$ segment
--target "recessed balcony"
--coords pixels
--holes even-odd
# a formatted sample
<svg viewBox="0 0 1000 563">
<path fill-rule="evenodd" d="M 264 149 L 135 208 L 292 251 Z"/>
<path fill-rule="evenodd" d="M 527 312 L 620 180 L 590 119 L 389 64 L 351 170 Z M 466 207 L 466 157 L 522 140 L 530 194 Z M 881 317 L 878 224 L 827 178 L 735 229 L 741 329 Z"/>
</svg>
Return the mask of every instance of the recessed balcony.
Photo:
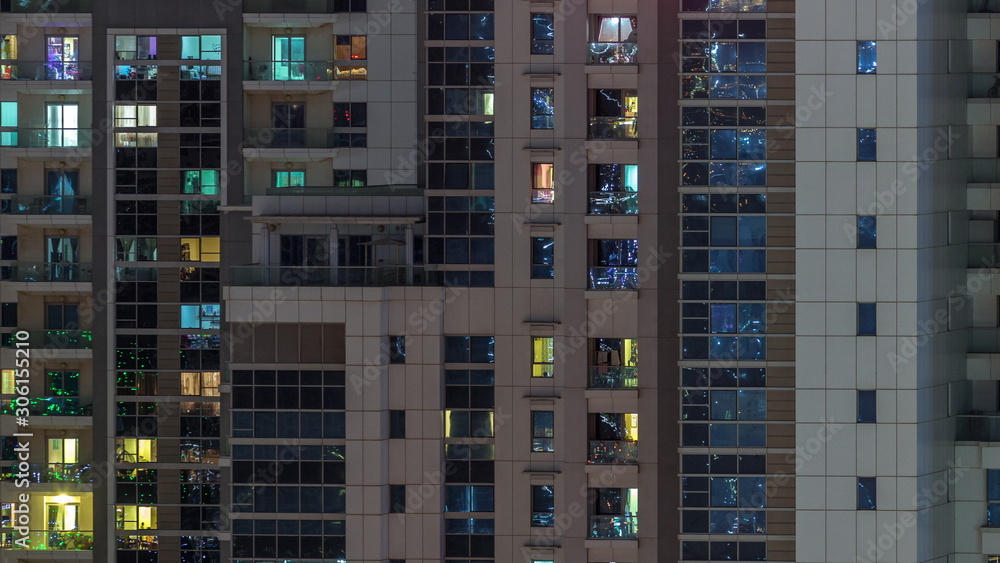
<svg viewBox="0 0 1000 563">
<path fill-rule="evenodd" d="M 15 196 L 7 198 L 0 198 L 0 214 L 6 214 L 28 216 L 77 216 L 82 215 L 89 216 L 91 211 L 89 198 L 70 196 L 42 196 L 38 197 L 24 196 Z M 73 222 L 79 222 L 79 218 L 74 218 Z"/>
<path fill-rule="evenodd" d="M 589 521 L 589 526 L 590 530 L 589 535 L 589 539 L 604 539 L 615 540 L 638 539 L 638 516 L 590 516 Z"/>
<path fill-rule="evenodd" d="M 333 158 L 337 155 L 338 139 L 333 128 L 259 128 L 259 129 L 244 129 L 244 145 L 242 150 L 244 157 L 249 159 L 276 160 L 294 162 L 321 160 Z"/>
<path fill-rule="evenodd" d="M 617 266 L 615 267 L 593 267 L 589 269 L 589 290 L 637 290 L 639 286 L 638 281 L 638 267 L 626 267 Z"/>
<path fill-rule="evenodd" d="M 27 473 L 28 482 L 43 484 L 63 484 L 68 483 L 85 484 L 94 482 L 93 472 L 91 463 L 53 463 L 49 464 L 30 464 Z M 0 478 L 4 481 L 13 481 L 16 475 L 22 472 L 14 465 L 1 469 Z"/>
<path fill-rule="evenodd" d="M 92 416 L 93 405 L 91 400 L 78 397 L 68 397 L 58 396 L 56 397 L 32 397 L 28 406 L 29 416 L 37 417 L 50 416 Z M 15 407 L 10 399 L 4 399 L 2 403 L 2 415 L 13 415 Z"/>
<path fill-rule="evenodd" d="M 231 268 L 229 286 L 303 286 L 326 287 L 382 287 L 405 286 L 443 286 L 444 272 L 423 266 L 344 267 L 278 267 L 244 266 Z"/>
<path fill-rule="evenodd" d="M 638 388 L 638 367 L 626 366 L 593 366 L 590 368 L 589 389 L 634 389 Z"/>
<path fill-rule="evenodd" d="M 634 42 L 597 42 L 589 44 L 589 60 L 590 64 L 634 64 L 638 63 L 637 56 L 638 48 L 638 44 Z"/>
<path fill-rule="evenodd" d="M 589 196 L 588 215 L 638 215 L 638 193 L 634 191 L 630 192 L 590 192 Z"/>
<path fill-rule="evenodd" d="M 77 283 L 88 283 L 92 281 L 92 267 L 91 263 L 45 262 L 15 262 L 0 267 L 0 280 L 14 282 L 54 282 Z"/>
<path fill-rule="evenodd" d="M 89 330 L 27 330 L 28 336 L 27 340 L 29 348 L 34 349 L 61 350 L 92 350 L 93 332 Z M 2 342 L 2 347 L 13 348 L 13 339 Z"/>
<path fill-rule="evenodd" d="M 638 441 L 590 441 L 588 444 L 588 464 L 638 464 Z"/>
<path fill-rule="evenodd" d="M 334 90 L 337 86 L 336 66 L 333 61 L 261 61 L 251 59 L 243 62 L 244 92 L 267 94 L 278 92 L 287 93 L 302 93 Z"/>
<path fill-rule="evenodd" d="M 93 551 L 94 543 L 93 531 L 73 530 L 62 531 L 56 530 L 31 530 L 26 538 L 18 534 L 7 532 L 0 533 L 0 548 L 18 550 L 76 551 Z"/>
</svg>

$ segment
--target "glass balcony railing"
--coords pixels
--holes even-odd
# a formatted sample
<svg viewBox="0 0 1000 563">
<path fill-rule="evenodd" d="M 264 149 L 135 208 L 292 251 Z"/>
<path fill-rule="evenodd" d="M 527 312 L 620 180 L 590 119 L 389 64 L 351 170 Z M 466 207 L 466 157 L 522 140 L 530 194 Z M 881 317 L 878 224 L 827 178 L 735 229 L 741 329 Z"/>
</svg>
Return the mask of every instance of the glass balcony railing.
<svg viewBox="0 0 1000 563">
<path fill-rule="evenodd" d="M 395 286 L 436 286 L 443 285 L 443 272 L 422 266 L 348 267 L 251 267 L 231 267 L 229 285 L 234 286 L 339 286 L 362 287 Z"/>
<path fill-rule="evenodd" d="M 0 79 L 11 80 L 28 80 L 37 81 L 56 80 L 75 81 L 92 79 L 92 70 L 93 66 L 91 62 L 48 62 L 15 60 L 9 61 L 0 60 Z"/>
<path fill-rule="evenodd" d="M 589 388 L 594 389 L 634 389 L 638 387 L 638 368 L 626 366 L 593 366 L 590 369 Z"/>
<path fill-rule="evenodd" d="M 11 13 L 86 13 L 92 11 L 92 5 L 91 0 L 11 0 Z"/>
<path fill-rule="evenodd" d="M 638 290 L 638 267 L 592 267 L 589 271 L 589 289 L 598 290 Z"/>
<path fill-rule="evenodd" d="M 588 214 L 593 215 L 634 215 L 638 214 L 638 192 L 590 192 L 589 199 Z"/>
<path fill-rule="evenodd" d="M 0 535 L 0 548 L 14 549 L 65 551 L 83 551 L 92 550 L 94 545 L 93 531 L 72 530 L 60 531 L 51 530 L 47 531 L 36 530 L 29 532 L 26 543 L 28 547 L 23 547 L 22 535 L 9 531 L 3 531 Z"/>
<path fill-rule="evenodd" d="M 306 128 L 294 129 L 261 128 L 257 129 L 245 129 L 244 140 L 246 148 L 278 149 L 291 148 L 334 148 L 338 146 L 333 128 Z"/>
<path fill-rule="evenodd" d="M 57 463 L 55 464 L 30 464 L 27 478 L 30 482 L 39 483 L 93 483 L 92 465 L 88 463 L 67 464 Z M 0 478 L 6 481 L 13 480 L 21 471 L 15 466 L 2 468 Z"/>
<path fill-rule="evenodd" d="M 633 117 L 591 117 L 589 125 L 589 139 L 617 140 L 629 140 L 638 138 L 637 125 L 637 118 Z"/>
<path fill-rule="evenodd" d="M 587 463 L 592 464 L 634 464 L 638 463 L 638 442 L 632 441 L 590 441 L 588 444 L 588 458 Z"/>
<path fill-rule="evenodd" d="M 44 263 L 16 262 L 5 266 L 0 266 L 0 279 L 8 281 L 31 282 L 92 282 L 92 266 L 88 263 Z"/>
<path fill-rule="evenodd" d="M 265 61 L 249 60 L 244 62 L 244 80 L 255 81 L 331 81 L 335 79 L 335 66 L 333 61 Z"/>
<path fill-rule="evenodd" d="M 92 401 L 88 399 L 82 399 L 78 397 L 32 397 L 28 407 L 30 416 L 92 416 Z M 2 414 L 9 415 L 14 413 L 15 408 L 11 400 L 2 400 Z"/>
<path fill-rule="evenodd" d="M 13 131 L 2 133 L 3 139 L 13 141 L 5 146 L 24 148 L 92 148 L 93 144 L 92 129 L 64 129 L 42 128 L 19 128 Z"/>
<path fill-rule="evenodd" d="M 45 196 L 39 197 L 16 196 L 0 200 L 0 214 L 29 215 L 87 215 L 91 213 L 89 198 L 69 196 Z"/>
<path fill-rule="evenodd" d="M 590 516 L 589 521 L 590 532 L 589 537 L 593 539 L 638 539 L 638 517 L 634 516 Z"/>
<path fill-rule="evenodd" d="M 638 44 L 634 42 L 600 42 L 589 44 L 590 60 L 591 64 L 634 64 L 638 62 L 637 57 Z"/>
<path fill-rule="evenodd" d="M 28 344 L 31 349 L 70 349 L 79 350 L 92 348 L 93 332 L 88 330 L 29 330 Z M 2 346 L 12 347 L 12 340 L 5 340 Z"/>
<path fill-rule="evenodd" d="M 243 0 L 243 13 L 334 13 L 336 4 L 334 0 Z"/>
</svg>

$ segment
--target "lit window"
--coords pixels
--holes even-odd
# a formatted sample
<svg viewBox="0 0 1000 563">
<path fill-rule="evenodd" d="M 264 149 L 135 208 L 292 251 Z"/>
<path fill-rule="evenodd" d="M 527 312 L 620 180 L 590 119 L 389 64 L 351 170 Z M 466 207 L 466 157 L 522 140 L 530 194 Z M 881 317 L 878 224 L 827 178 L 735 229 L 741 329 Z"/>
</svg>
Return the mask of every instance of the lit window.
<svg viewBox="0 0 1000 563">
<path fill-rule="evenodd" d="M 18 104 L 15 100 L 8 102 L 0 102 L 0 128 L 16 128 L 18 125 Z M 0 131 L 0 146 L 17 146 L 18 142 L 18 135 L 17 131 Z"/>
<path fill-rule="evenodd" d="M 116 505 L 116 529 L 123 530 L 135 530 L 156 529 L 158 525 L 157 518 L 157 507 L 153 506 L 127 505 Z"/>
<path fill-rule="evenodd" d="M 119 132 L 115 134 L 115 146 L 120 148 L 141 147 L 158 147 L 158 133 L 121 133 Z"/>
<path fill-rule="evenodd" d="M 181 372 L 181 395 L 208 396 L 219 396 L 220 372 Z"/>
<path fill-rule="evenodd" d="M 531 129 L 554 129 L 554 88 L 531 88 Z"/>
<path fill-rule="evenodd" d="M 157 441 L 153 439 L 120 438 L 116 440 L 116 462 L 121 463 L 144 463 L 157 461 Z"/>
<path fill-rule="evenodd" d="M 532 248 L 532 254 L 531 279 L 554 279 L 554 238 L 531 238 Z"/>
<path fill-rule="evenodd" d="M 875 74 L 877 71 L 877 41 L 857 41 L 857 74 Z"/>
<path fill-rule="evenodd" d="M 221 60 L 222 56 L 222 37 L 219 35 L 202 35 L 198 36 L 181 36 L 181 59 L 190 60 L 190 59 L 203 60 Z"/>
<path fill-rule="evenodd" d="M 75 438 L 56 438 L 47 440 L 47 461 L 50 467 L 54 464 L 74 464 L 79 462 L 79 444 L 80 440 Z"/>
<path fill-rule="evenodd" d="M 589 139 L 632 139 L 637 138 L 638 98 L 636 90 L 611 89 L 594 89 L 592 93 Z"/>
<path fill-rule="evenodd" d="M 367 69 L 365 64 L 349 64 L 353 62 L 361 63 L 367 59 L 367 40 L 365 36 L 335 35 L 334 59 L 338 62 L 335 66 L 335 78 L 343 80 L 354 79 L 363 80 L 367 79 Z"/>
<path fill-rule="evenodd" d="M 143 127 L 155 127 L 157 124 L 157 109 L 155 105 L 147 104 L 140 105 L 122 104 L 115 105 L 115 127 L 120 128 Z"/>
<path fill-rule="evenodd" d="M 7 395 L 11 395 L 15 394 L 15 370 L 11 369 L 5 369 L 0 372 L 0 388 L 0 394 Z"/>
<path fill-rule="evenodd" d="M 532 45 L 531 50 L 532 54 L 554 54 L 554 14 L 548 13 L 536 13 L 532 15 Z"/>
<path fill-rule="evenodd" d="M 463 438 L 472 437 L 481 438 L 494 437 L 494 411 L 444 410 L 445 419 L 445 438 Z"/>
<path fill-rule="evenodd" d="M 220 262 L 220 237 L 201 237 L 199 238 L 181 238 L 181 261 Z"/>
<path fill-rule="evenodd" d="M 115 48 L 117 60 L 148 60 L 157 58 L 157 38 L 154 36 L 115 36 Z"/>
<path fill-rule="evenodd" d="M 188 170 L 183 172 L 182 181 L 182 193 L 189 194 L 218 195 L 220 192 L 220 172 L 217 170 Z"/>
<path fill-rule="evenodd" d="M 608 64 L 631 64 L 637 62 L 637 18 L 633 16 L 596 16 L 592 26 L 589 63 Z"/>
<path fill-rule="evenodd" d="M 532 411 L 532 452 L 554 452 L 554 411 Z"/>
<path fill-rule="evenodd" d="M 305 170 L 276 170 L 272 172 L 273 178 L 273 186 L 277 188 L 298 187 L 305 187 Z"/>
<path fill-rule="evenodd" d="M 553 377 L 554 367 L 554 338 L 550 337 L 533 337 L 532 364 L 532 377 Z"/>
<path fill-rule="evenodd" d="M 877 161 L 877 156 L 876 144 L 877 138 L 877 130 L 873 128 L 859 128 L 857 131 L 857 161 Z"/>
<path fill-rule="evenodd" d="M 532 203 L 540 203 L 549 204 L 554 202 L 554 164 L 550 163 L 532 163 Z"/>
<path fill-rule="evenodd" d="M 220 322 L 221 314 L 220 305 L 216 304 L 202 304 L 198 305 L 180 305 L 180 324 L 181 328 L 215 329 L 220 329 Z"/>
<path fill-rule="evenodd" d="M 404 364 L 406 359 L 406 336 L 400 336 L 390 335 L 388 338 L 388 358 L 390 364 Z"/>
</svg>

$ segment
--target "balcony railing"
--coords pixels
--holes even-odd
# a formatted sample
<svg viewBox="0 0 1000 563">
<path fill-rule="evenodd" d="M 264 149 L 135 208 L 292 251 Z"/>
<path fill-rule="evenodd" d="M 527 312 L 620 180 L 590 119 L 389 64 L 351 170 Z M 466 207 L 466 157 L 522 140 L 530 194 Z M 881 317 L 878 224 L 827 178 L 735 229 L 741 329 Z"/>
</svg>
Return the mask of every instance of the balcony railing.
<svg viewBox="0 0 1000 563">
<path fill-rule="evenodd" d="M 37 349 L 54 349 L 75 350 L 92 349 L 93 331 L 85 330 L 33 330 L 28 332 L 29 334 L 28 343 L 30 348 Z M 12 343 L 8 341 L 4 341 L 3 346 L 12 347 Z"/>
<path fill-rule="evenodd" d="M 634 64 L 638 62 L 637 57 L 638 44 L 633 42 L 599 42 L 589 44 L 590 56 L 590 62 L 594 64 Z"/>
<path fill-rule="evenodd" d="M 633 117 L 591 117 L 589 127 L 589 139 L 618 140 L 629 140 L 638 138 L 637 125 L 637 118 Z"/>
<path fill-rule="evenodd" d="M 243 0 L 243 13 L 334 13 L 335 4 L 334 0 Z"/>
<path fill-rule="evenodd" d="M 589 289 L 598 290 L 638 290 L 638 267 L 592 267 L 589 271 Z"/>
<path fill-rule="evenodd" d="M 590 441 L 588 445 L 588 458 L 587 463 L 592 464 L 634 464 L 638 463 L 638 442 L 632 441 Z"/>
<path fill-rule="evenodd" d="M 92 62 L 47 62 L 18 60 L 14 61 L 6 61 L 0 60 L 0 79 L 42 81 L 53 80 L 67 81 L 92 80 Z"/>
<path fill-rule="evenodd" d="M 93 478 L 91 464 L 87 463 L 65 464 L 55 463 L 57 464 L 30 464 L 27 473 L 27 478 L 30 482 L 39 483 L 93 483 Z M 6 481 L 14 480 L 21 472 L 16 466 L 4 467 L 0 478 Z"/>
<path fill-rule="evenodd" d="M 634 516 L 591 516 L 589 519 L 590 532 L 589 537 L 593 539 L 638 539 L 638 517 Z"/>
<path fill-rule="evenodd" d="M 294 129 L 261 128 L 257 129 L 245 129 L 244 140 L 246 148 L 280 149 L 289 148 L 334 148 L 338 146 L 335 140 L 335 134 L 333 128 L 306 128 Z"/>
<path fill-rule="evenodd" d="M 93 144 L 92 129 L 63 129 L 41 128 L 19 128 L 15 131 L 3 133 L 15 141 L 9 146 L 15 146 L 19 148 L 92 148 Z"/>
<path fill-rule="evenodd" d="M 249 60 L 244 62 L 244 80 L 253 81 L 331 81 L 335 79 L 335 66 L 333 61 L 263 61 Z"/>
<path fill-rule="evenodd" d="M 1000 441 L 1000 412 L 987 415 L 983 414 L 976 414 L 958 415 L 956 422 L 956 440 L 961 441 L 967 441 L 990 442 Z"/>
<path fill-rule="evenodd" d="M 588 214 L 593 215 L 634 215 L 638 214 L 638 192 L 590 192 L 589 199 Z"/>
<path fill-rule="evenodd" d="M 28 408 L 30 416 L 92 416 L 92 401 L 88 399 L 83 399 L 76 397 L 31 397 Z M 2 414 L 9 415 L 14 413 L 15 406 L 11 400 L 2 400 Z"/>
<path fill-rule="evenodd" d="M 594 389 L 634 389 L 638 387 L 638 368 L 627 366 L 593 366 L 590 369 L 589 388 Z"/>
<path fill-rule="evenodd" d="M 361 287 L 394 286 L 443 286 L 443 272 L 421 266 L 343 267 L 251 267 L 231 267 L 229 285 L 234 286 L 338 286 Z"/>
<path fill-rule="evenodd" d="M 9 265 L 0 267 L 0 279 L 9 281 L 28 282 L 92 282 L 92 266 L 88 263 L 44 263 L 16 262 Z"/>
<path fill-rule="evenodd" d="M 92 7 L 91 0 L 13 0 L 11 3 L 11 12 L 14 13 L 86 13 L 92 11 Z"/>
<path fill-rule="evenodd" d="M 0 213 L 4 214 L 25 215 L 86 215 L 91 213 L 89 199 L 84 197 L 64 196 L 45 196 L 39 197 L 16 196 L 5 199 L 0 199 Z"/>
<path fill-rule="evenodd" d="M 93 532 L 79 530 L 53 531 L 36 530 L 28 532 L 27 547 L 23 547 L 22 536 L 13 532 L 5 531 L 0 534 L 0 547 L 10 549 L 46 550 L 61 551 L 85 551 L 93 549 L 94 541 Z"/>
</svg>

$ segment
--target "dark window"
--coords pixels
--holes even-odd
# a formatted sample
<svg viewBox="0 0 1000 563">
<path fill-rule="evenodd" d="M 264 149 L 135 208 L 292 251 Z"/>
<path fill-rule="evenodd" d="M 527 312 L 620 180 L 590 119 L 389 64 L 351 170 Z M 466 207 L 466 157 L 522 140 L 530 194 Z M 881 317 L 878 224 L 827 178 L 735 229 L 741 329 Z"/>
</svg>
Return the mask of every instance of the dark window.
<svg viewBox="0 0 1000 563">
<path fill-rule="evenodd" d="M 876 303 L 857 303 L 857 316 L 858 322 L 857 331 L 857 335 L 876 335 Z"/>
<path fill-rule="evenodd" d="M 554 411 L 532 411 L 532 452 L 554 452 Z"/>
<path fill-rule="evenodd" d="M 877 157 L 876 144 L 877 130 L 873 128 L 859 128 L 857 131 L 857 161 L 876 161 Z"/>
<path fill-rule="evenodd" d="M 857 74 L 875 74 L 877 71 L 877 41 L 857 41 Z"/>
<path fill-rule="evenodd" d="M 876 248 L 877 222 L 877 216 L 857 216 L 857 248 L 861 249 L 870 248 Z"/>
<path fill-rule="evenodd" d="M 1000 526 L 1000 470 L 987 470 L 987 526 L 994 527 Z"/>
<path fill-rule="evenodd" d="M 389 410 L 390 423 L 389 438 L 406 438 L 405 426 L 406 416 L 406 411 L 402 410 Z"/>
<path fill-rule="evenodd" d="M 876 477 L 858 477 L 857 482 L 857 510 L 876 510 Z"/>
<path fill-rule="evenodd" d="M 406 351 L 405 346 L 406 340 L 406 336 L 388 336 L 388 348 L 389 364 L 405 364 Z"/>
<path fill-rule="evenodd" d="M 532 238 L 532 260 L 531 279 L 554 279 L 554 238 Z"/>
<path fill-rule="evenodd" d="M 876 423 L 876 390 L 858 390 L 857 395 L 857 423 Z"/>
<path fill-rule="evenodd" d="M 531 525 L 534 527 L 550 527 L 554 526 L 554 487 L 551 485 L 534 485 L 532 488 L 532 518 Z"/>
<path fill-rule="evenodd" d="M 9 302 L 5 303 L 0 303 L 0 326 L 5 327 L 16 327 L 18 322 L 18 310 L 16 302 Z"/>
<path fill-rule="evenodd" d="M 406 485 L 389 485 L 390 489 L 390 502 L 389 513 L 405 513 L 406 509 Z"/>
<path fill-rule="evenodd" d="M 554 54 L 554 14 L 548 13 L 534 13 L 532 17 L 532 54 Z"/>
<path fill-rule="evenodd" d="M 531 129 L 554 129 L 554 88 L 531 88 Z"/>
</svg>

